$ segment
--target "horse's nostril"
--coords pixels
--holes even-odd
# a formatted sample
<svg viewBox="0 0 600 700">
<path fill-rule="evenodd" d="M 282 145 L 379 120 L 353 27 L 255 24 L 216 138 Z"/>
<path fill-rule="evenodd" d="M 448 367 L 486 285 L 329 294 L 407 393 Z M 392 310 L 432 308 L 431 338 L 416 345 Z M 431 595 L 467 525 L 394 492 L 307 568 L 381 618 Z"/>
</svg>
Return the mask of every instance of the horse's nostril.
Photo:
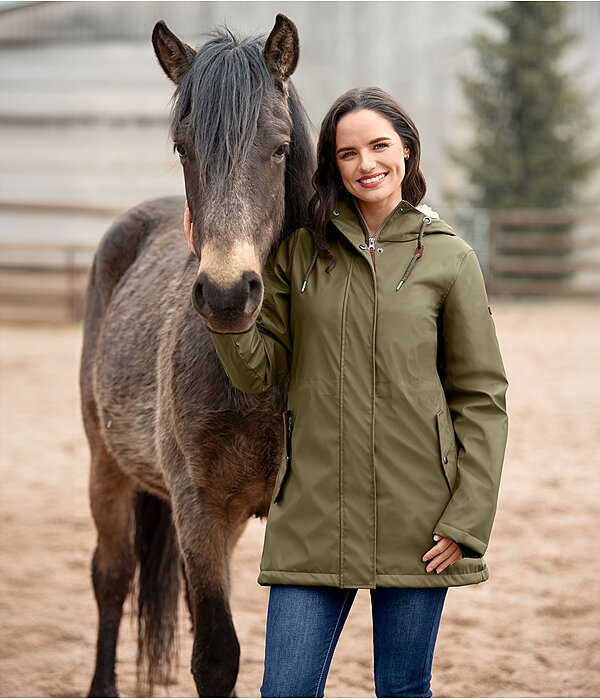
<svg viewBox="0 0 600 700">
<path fill-rule="evenodd" d="M 224 287 L 214 282 L 206 271 L 199 273 L 192 286 L 192 304 L 195 311 L 203 317 L 212 328 L 223 329 L 247 328 L 248 320 L 257 310 L 262 300 L 263 285 L 261 276 L 255 272 L 247 270 L 232 285 Z"/>
<path fill-rule="evenodd" d="M 192 303 L 194 308 L 199 314 L 204 315 L 208 314 L 209 308 L 205 297 L 203 281 L 199 276 L 194 282 L 192 289 Z"/>
<path fill-rule="evenodd" d="M 248 281 L 249 289 L 250 294 L 256 293 L 260 293 L 262 285 L 260 277 L 254 273 L 254 277 Z"/>
<path fill-rule="evenodd" d="M 250 315 L 254 312 L 261 301 L 263 288 L 261 276 L 254 272 L 248 272 L 243 274 L 248 286 L 248 294 L 245 306 L 245 312 Z"/>
</svg>

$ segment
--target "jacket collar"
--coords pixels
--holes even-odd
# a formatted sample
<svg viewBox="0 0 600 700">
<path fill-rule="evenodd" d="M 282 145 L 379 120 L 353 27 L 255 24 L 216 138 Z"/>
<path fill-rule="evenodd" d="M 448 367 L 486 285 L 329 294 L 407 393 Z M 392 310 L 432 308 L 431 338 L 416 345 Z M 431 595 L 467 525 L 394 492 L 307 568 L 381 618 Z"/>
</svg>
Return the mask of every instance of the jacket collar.
<svg viewBox="0 0 600 700">
<path fill-rule="evenodd" d="M 403 199 L 397 206 L 377 236 L 377 242 L 400 242 L 416 240 L 423 220 L 427 215 Z M 338 202 L 329 220 L 355 247 L 366 242 L 367 235 L 361 222 L 361 218 L 354 200 L 349 197 Z M 451 227 L 439 218 L 430 217 L 432 222 L 427 226 L 425 233 L 445 233 L 449 235 L 455 235 Z"/>
<path fill-rule="evenodd" d="M 429 233 L 445 233 L 449 235 L 455 235 L 452 229 L 428 208 L 424 207 L 425 211 L 421 211 L 403 199 L 395 208 L 382 227 L 377 237 L 377 241 L 394 242 L 418 241 L 413 257 L 396 287 L 397 292 L 405 282 L 417 261 L 422 257 L 424 248 L 422 241 L 423 235 Z M 353 199 L 340 200 L 331 214 L 330 220 L 334 225 L 364 257 L 368 256 L 365 244 L 368 238 L 366 231 L 361 222 L 362 218 Z M 319 250 L 315 247 L 311 262 L 305 274 L 300 291 L 305 291 L 310 273 L 314 267 L 318 256 Z"/>
</svg>

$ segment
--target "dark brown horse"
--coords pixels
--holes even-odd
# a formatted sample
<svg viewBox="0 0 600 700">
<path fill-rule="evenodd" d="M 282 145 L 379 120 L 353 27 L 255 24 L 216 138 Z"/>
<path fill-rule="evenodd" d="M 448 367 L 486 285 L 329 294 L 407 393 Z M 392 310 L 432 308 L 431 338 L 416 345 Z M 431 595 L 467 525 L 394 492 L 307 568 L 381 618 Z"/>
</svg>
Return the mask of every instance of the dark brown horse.
<svg viewBox="0 0 600 700">
<path fill-rule="evenodd" d="M 182 42 L 160 21 L 153 30 L 153 46 L 164 71 L 176 84 L 170 130 L 184 169 L 186 191 L 194 224 L 194 241 L 201 263 L 187 250 L 183 228 L 183 196 L 147 201 L 121 215 L 103 238 L 95 257 L 88 286 L 81 374 L 82 413 L 91 450 L 90 498 L 99 538 L 92 562 L 92 578 L 100 615 L 96 665 L 90 696 L 116 696 L 115 653 L 123 603 L 136 576 L 139 628 L 138 691 L 150 693 L 154 683 L 167 680 L 174 644 L 181 571 L 194 632 L 192 672 L 200 696 L 234 697 L 240 650 L 229 607 L 230 555 L 250 516 L 266 517 L 282 450 L 281 412 L 285 407 L 287 384 L 260 395 L 247 395 L 230 386 L 204 325 L 221 332 L 245 331 L 259 314 L 263 293 L 261 270 L 267 257 L 292 230 L 305 221 L 313 163 L 313 131 L 289 78 L 296 66 L 299 52 L 296 27 L 280 14 L 267 40 L 237 40 L 227 31 L 214 33 L 197 52 Z"/>
</svg>

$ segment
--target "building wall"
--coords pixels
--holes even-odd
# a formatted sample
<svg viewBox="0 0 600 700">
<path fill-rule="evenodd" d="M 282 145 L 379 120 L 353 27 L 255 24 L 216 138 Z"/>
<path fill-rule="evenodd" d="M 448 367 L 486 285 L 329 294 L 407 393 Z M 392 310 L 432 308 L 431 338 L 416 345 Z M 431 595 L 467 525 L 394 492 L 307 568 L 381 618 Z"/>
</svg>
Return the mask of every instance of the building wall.
<svg viewBox="0 0 600 700">
<path fill-rule="evenodd" d="M 463 181 L 448 152 L 467 142 L 469 129 L 457 74 L 470 67 L 473 59 L 467 47 L 470 36 L 489 25 L 484 10 L 495 3 L 477 2 L 62 2 L 30 3 L 0 12 L 0 199 L 19 202 L 31 201 L 109 205 L 122 209 L 146 197 L 183 192 L 182 176 L 168 139 L 167 117 L 173 86 L 159 68 L 149 41 L 154 22 L 164 18 L 172 30 L 192 46 L 202 42 L 202 33 L 223 22 L 244 34 L 268 33 L 277 12 L 284 12 L 297 23 L 301 41 L 301 60 L 294 80 L 316 126 L 335 97 L 352 86 L 377 84 L 396 96 L 415 120 L 423 142 L 423 169 L 429 185 L 426 202 L 443 214 L 449 191 L 460 192 Z M 585 89 L 595 98 L 595 114 L 600 118 L 600 69 L 593 46 L 600 29 L 600 3 L 569 2 L 569 23 L 582 37 L 568 59 Z M 19 235 L 39 236 L 39 221 L 25 218 Z M 594 202 L 600 193 L 600 173 L 585 192 L 587 199 Z M 100 232 L 92 227 L 84 235 L 96 239 Z M 60 229 L 46 235 L 61 235 Z"/>
</svg>

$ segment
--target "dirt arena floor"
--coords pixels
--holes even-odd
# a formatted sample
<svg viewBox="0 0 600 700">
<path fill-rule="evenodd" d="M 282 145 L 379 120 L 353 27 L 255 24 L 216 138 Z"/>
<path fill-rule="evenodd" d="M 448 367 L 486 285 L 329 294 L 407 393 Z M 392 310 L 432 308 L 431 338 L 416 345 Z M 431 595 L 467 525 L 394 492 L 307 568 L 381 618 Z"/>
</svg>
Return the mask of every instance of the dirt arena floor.
<svg viewBox="0 0 600 700">
<path fill-rule="evenodd" d="M 495 526 L 486 558 L 491 578 L 483 584 L 451 589 L 446 600 L 434 660 L 432 690 L 436 697 L 591 697 L 600 695 L 600 575 L 597 570 L 598 504 L 600 497 L 600 305 L 588 302 L 492 303 L 509 381 L 510 435 Z M 88 451 L 80 422 L 77 382 L 81 330 L 75 327 L 0 327 L 1 378 L 0 585 L 0 695 L 5 696 L 84 696 L 90 684 L 95 652 L 96 610 L 88 570 L 95 537 L 87 501 Z M 238 696 L 260 697 L 268 588 L 256 584 L 264 523 L 251 520 L 236 550 L 233 563 L 233 612 L 242 650 L 237 690 Z M 325 693 L 330 697 L 374 697 L 369 591 L 359 591 L 334 656 Z M 124 697 L 134 695 L 134 627 L 127 616 L 122 625 L 118 657 L 119 690 Z M 188 623 L 181 623 L 180 669 L 175 683 L 158 691 L 173 698 L 196 695 L 189 670 L 190 646 Z"/>
</svg>

